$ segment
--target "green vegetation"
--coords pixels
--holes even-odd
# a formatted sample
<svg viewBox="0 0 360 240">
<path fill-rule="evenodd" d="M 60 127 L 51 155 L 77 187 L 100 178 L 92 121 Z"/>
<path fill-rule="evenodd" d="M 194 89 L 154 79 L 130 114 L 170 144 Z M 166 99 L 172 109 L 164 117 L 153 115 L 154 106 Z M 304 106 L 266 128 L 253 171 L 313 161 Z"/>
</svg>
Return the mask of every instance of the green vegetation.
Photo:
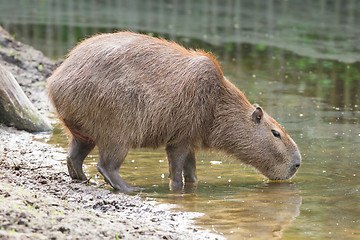
<svg viewBox="0 0 360 240">
<path fill-rule="evenodd" d="M 39 64 L 37 68 L 38 70 L 38 71 L 42 72 L 44 70 L 44 66 L 41 64 Z"/>
<path fill-rule="evenodd" d="M 14 56 L 14 52 L 13 49 L 11 49 L 8 54 L 7 56 L 10 57 Z"/>
</svg>

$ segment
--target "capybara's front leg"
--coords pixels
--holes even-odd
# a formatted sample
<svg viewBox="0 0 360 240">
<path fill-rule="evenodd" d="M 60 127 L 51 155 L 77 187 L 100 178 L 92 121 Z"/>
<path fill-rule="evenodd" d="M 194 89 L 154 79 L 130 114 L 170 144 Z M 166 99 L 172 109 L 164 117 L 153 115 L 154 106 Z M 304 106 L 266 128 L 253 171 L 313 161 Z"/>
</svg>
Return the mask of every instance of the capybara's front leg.
<svg viewBox="0 0 360 240">
<path fill-rule="evenodd" d="M 125 159 L 126 155 L 127 155 L 128 149 L 112 149 L 106 148 L 104 149 L 99 146 L 99 161 L 97 165 L 98 170 L 103 176 L 106 182 L 108 182 L 114 189 L 125 193 L 133 191 L 138 189 L 132 187 L 124 180 L 120 177 L 119 173 L 119 169 L 121 165 Z M 111 147 L 116 148 L 116 144 Z"/>
<path fill-rule="evenodd" d="M 74 136 L 73 137 L 71 144 L 69 148 L 67 159 L 67 165 L 70 177 L 74 179 L 86 180 L 87 178 L 82 169 L 83 162 L 86 157 L 95 146 L 96 145 L 92 142 L 85 142 L 80 140 Z"/>
<path fill-rule="evenodd" d="M 195 152 L 192 148 L 190 148 L 186 157 L 186 158 L 183 169 L 183 174 L 185 183 L 197 183 L 196 167 L 196 163 Z"/>
<path fill-rule="evenodd" d="M 168 145 L 166 148 L 169 166 L 169 176 L 170 180 L 169 187 L 170 185 L 170 190 L 176 192 L 181 191 L 183 186 L 183 170 L 186 158 L 188 154 L 189 148 L 190 147 L 186 144 L 180 144 L 176 145 Z"/>
</svg>

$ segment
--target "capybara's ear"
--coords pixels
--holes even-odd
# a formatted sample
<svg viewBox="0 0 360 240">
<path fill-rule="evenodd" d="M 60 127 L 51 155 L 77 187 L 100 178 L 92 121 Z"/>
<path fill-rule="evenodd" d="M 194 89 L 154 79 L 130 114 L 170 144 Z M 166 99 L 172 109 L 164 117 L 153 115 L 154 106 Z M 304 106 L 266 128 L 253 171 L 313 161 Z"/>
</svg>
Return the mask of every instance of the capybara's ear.
<svg viewBox="0 0 360 240">
<path fill-rule="evenodd" d="M 252 119 L 255 123 L 259 124 L 257 123 L 260 123 L 261 120 L 263 115 L 263 111 L 261 107 L 258 105 L 256 104 L 252 105 L 256 108 L 252 115 Z"/>
</svg>

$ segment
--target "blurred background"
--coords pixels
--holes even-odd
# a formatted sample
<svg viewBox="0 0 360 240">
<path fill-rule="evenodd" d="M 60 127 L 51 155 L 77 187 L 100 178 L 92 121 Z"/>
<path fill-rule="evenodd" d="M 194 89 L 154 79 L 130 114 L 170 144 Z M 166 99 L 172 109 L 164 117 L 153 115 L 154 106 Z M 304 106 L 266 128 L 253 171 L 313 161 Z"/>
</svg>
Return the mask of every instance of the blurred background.
<svg viewBox="0 0 360 240">
<path fill-rule="evenodd" d="M 129 30 L 138 32 L 151 33 L 182 42 L 187 45 L 203 47 L 205 42 L 210 47 L 218 47 L 222 61 L 228 61 L 235 57 L 244 43 L 277 47 L 288 50 L 304 56 L 339 60 L 351 63 L 360 60 L 359 55 L 355 53 L 360 50 L 358 42 L 360 33 L 359 23 L 360 13 L 360 5 L 359 1 L 321 0 L 316 1 L 306 0 L 273 0 L 269 1 L 253 0 L 200 0 L 196 1 L 186 0 L 120 0 L 65 0 L 61 1 L 29 0 L 18 0 L 12 1 L 0 0 L 1 10 L 0 23 L 19 38 L 40 49 L 48 56 L 57 58 L 65 53 L 77 42 L 87 36 L 102 32 L 112 32 L 118 30 Z"/>
<path fill-rule="evenodd" d="M 111 0 L 0 0 L 0 24 L 18 40 L 35 47 L 54 60 L 63 59 L 70 49 L 79 41 L 94 34 L 127 30 L 161 37 L 178 42 L 188 48 L 201 48 L 212 52 L 217 56 L 226 76 L 244 92 L 252 103 L 258 103 L 285 127 L 287 131 L 298 144 L 303 156 L 303 164 L 292 183 L 283 185 L 269 183 L 256 171 L 222 155 L 207 153 L 198 153 L 198 172 L 200 183 L 195 195 L 187 194 L 175 197 L 168 193 L 167 164 L 163 151 L 134 150 L 129 155 L 130 161 L 122 167 L 124 178 L 144 188 L 146 196 L 154 197 L 159 201 L 177 203 L 180 210 L 205 212 L 205 216 L 196 222 L 231 239 L 251 238 L 258 239 L 329 239 L 360 239 L 360 198 L 359 194 L 360 180 L 360 40 L 360 1 L 352 0 L 201 0 L 123 0 L 119 1 Z M 96 152 L 87 161 L 88 171 L 95 175 Z M 57 144 L 62 140 L 56 137 L 52 141 Z"/>
</svg>

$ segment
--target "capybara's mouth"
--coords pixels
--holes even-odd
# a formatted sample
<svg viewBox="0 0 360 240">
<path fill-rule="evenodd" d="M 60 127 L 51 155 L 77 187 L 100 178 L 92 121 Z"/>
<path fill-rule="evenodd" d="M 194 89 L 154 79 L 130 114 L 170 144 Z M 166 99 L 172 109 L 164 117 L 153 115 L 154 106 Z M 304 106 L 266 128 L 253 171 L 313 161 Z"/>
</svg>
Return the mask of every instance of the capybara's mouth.
<svg viewBox="0 0 360 240">
<path fill-rule="evenodd" d="M 269 176 L 269 181 L 272 182 L 288 182 L 290 181 L 292 177 L 294 177 L 296 173 L 299 168 L 299 165 L 294 165 L 296 166 L 291 167 L 287 176 L 282 178 L 283 177 L 279 177 L 271 178 Z"/>
<path fill-rule="evenodd" d="M 281 177 L 269 178 L 270 183 L 271 182 L 281 182 L 290 181 L 291 177 L 292 176 L 286 176 L 288 177 L 280 178 Z"/>
<path fill-rule="evenodd" d="M 291 182 L 291 181 L 290 177 L 289 179 L 280 179 L 282 180 L 278 179 L 276 180 L 272 179 L 269 179 L 269 182 Z"/>
</svg>

